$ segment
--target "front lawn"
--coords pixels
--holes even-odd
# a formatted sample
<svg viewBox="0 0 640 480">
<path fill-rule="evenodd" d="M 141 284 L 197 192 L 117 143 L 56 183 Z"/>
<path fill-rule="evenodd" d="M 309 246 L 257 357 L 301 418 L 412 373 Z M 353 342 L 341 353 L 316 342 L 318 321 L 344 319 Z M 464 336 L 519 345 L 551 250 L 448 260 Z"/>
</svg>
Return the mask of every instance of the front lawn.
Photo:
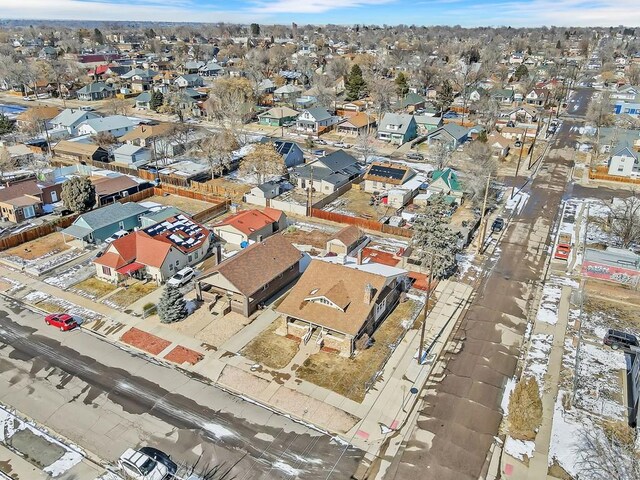
<svg viewBox="0 0 640 480">
<path fill-rule="evenodd" d="M 105 302 L 121 307 L 126 307 L 156 290 L 158 288 L 157 284 L 150 282 L 147 283 L 137 282 L 129 286 L 123 288 L 108 298 Z"/>
<path fill-rule="evenodd" d="M 92 277 L 75 284 L 71 289 L 82 295 L 95 300 L 104 296 L 112 292 L 118 287 L 105 281 L 101 280 L 96 277 Z"/>
<path fill-rule="evenodd" d="M 366 384 L 377 372 L 383 368 L 392 344 L 397 343 L 405 330 L 402 323 L 410 320 L 421 305 L 411 299 L 399 304 L 373 335 L 374 343 L 371 347 L 361 352 L 353 358 L 342 357 L 337 354 L 322 351 L 309 357 L 295 373 L 298 377 L 358 402 L 363 402 L 366 392 Z"/>
<path fill-rule="evenodd" d="M 35 260 L 45 255 L 51 256 L 52 255 L 69 249 L 70 247 L 64 243 L 62 233 L 56 232 L 36 239 L 6 250 L 5 254 L 19 257 L 25 260 Z"/>
<path fill-rule="evenodd" d="M 299 346 L 298 342 L 289 338 L 276 334 L 275 331 L 283 322 L 283 318 L 278 318 L 265 330 L 242 349 L 240 353 L 244 356 L 256 362 L 271 368 L 280 369 L 288 365 L 299 350 Z"/>
</svg>

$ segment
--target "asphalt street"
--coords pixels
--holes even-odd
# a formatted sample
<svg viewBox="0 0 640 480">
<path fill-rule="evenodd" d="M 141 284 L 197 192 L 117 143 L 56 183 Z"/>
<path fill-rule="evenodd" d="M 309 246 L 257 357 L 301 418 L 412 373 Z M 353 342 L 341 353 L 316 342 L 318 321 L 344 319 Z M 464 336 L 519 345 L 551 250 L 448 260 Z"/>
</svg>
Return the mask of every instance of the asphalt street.
<svg viewBox="0 0 640 480">
<path fill-rule="evenodd" d="M 553 145 L 534 179 L 524 189 L 530 196 L 522 211 L 511 219 L 499 246 L 500 252 L 496 259 L 489 258 L 485 261 L 482 281 L 455 337 L 462 343 L 462 350 L 449 356 L 445 376 L 425 391 L 423 403 L 416 427 L 406 444 L 402 455 L 388 472 L 387 478 L 412 479 L 421 477 L 442 480 L 476 480 L 486 473 L 490 449 L 495 440 L 502 418 L 501 401 L 507 379 L 514 375 L 529 315 L 532 311 L 535 292 L 544 272 L 555 219 L 559 213 L 572 165 L 570 149 L 575 148 L 577 119 L 566 119 L 553 141 Z M 592 92 L 582 88 L 573 97 L 570 106 L 573 116 L 585 114 Z"/>
<path fill-rule="evenodd" d="M 41 315 L 24 308 L 21 304 L 0 297 L 0 402 L 9 405 L 109 462 L 114 462 L 127 447 L 149 445 L 165 450 L 180 463 L 192 463 L 201 455 L 205 463 L 234 465 L 235 479 L 308 478 L 326 478 L 327 472 L 335 465 L 334 478 L 349 478 L 356 469 L 363 453 L 338 441 L 330 436 L 214 387 L 177 369 L 155 362 L 144 356 L 121 348 L 80 329 L 69 332 L 61 332 L 45 325 Z"/>
</svg>

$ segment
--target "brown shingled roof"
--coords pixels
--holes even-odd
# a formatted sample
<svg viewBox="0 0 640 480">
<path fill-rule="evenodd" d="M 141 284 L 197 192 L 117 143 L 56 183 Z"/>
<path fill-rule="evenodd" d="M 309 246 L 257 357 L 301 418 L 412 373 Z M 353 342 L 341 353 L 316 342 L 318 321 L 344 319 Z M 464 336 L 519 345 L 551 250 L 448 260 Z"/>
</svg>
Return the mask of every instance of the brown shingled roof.
<svg viewBox="0 0 640 480">
<path fill-rule="evenodd" d="M 351 225 L 346 227 L 345 227 L 336 233 L 330 240 L 338 240 L 342 242 L 347 247 L 353 244 L 363 236 L 361 230 L 355 226 Z"/>
<path fill-rule="evenodd" d="M 354 336 L 358 334 L 375 305 L 377 299 L 387 282 L 386 277 L 348 267 L 319 260 L 313 260 L 299 280 L 284 300 L 277 308 L 277 312 L 321 326 L 325 327 L 331 330 Z M 365 288 L 368 283 L 373 289 L 373 300 L 369 303 L 365 303 Z M 341 309 L 308 299 L 323 297 L 337 305 Z"/>
<path fill-rule="evenodd" d="M 202 281 L 206 282 L 206 277 L 217 273 L 221 275 L 231 283 L 245 296 L 249 296 L 297 263 L 302 257 L 302 253 L 293 246 L 284 236 L 277 234 L 255 243 L 208 271 L 203 276 Z"/>
</svg>

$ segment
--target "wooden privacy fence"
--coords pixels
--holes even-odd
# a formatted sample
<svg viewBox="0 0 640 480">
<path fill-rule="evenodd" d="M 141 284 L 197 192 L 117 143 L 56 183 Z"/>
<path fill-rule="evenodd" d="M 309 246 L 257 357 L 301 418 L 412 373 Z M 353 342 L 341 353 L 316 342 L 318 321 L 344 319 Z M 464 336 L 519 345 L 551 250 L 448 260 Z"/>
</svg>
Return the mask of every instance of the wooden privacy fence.
<svg viewBox="0 0 640 480">
<path fill-rule="evenodd" d="M 65 228 L 71 225 L 77 216 L 78 215 L 70 215 L 51 222 L 46 223 L 21 232 L 16 233 L 0 239 L 0 251 L 15 247 L 38 238 L 54 233 L 60 229 Z"/>
<path fill-rule="evenodd" d="M 612 175 L 604 172 L 598 167 L 597 171 L 595 172 L 591 170 L 589 172 L 589 179 L 602 180 L 622 183 L 633 184 L 640 184 L 640 179 L 636 178 L 632 178 Z"/>
<path fill-rule="evenodd" d="M 312 217 L 339 223 L 353 225 L 366 229 L 408 238 L 412 237 L 412 231 L 408 229 L 397 227 L 395 227 L 372 220 L 356 217 L 346 215 L 333 212 L 329 212 L 315 208 L 312 208 Z"/>
</svg>

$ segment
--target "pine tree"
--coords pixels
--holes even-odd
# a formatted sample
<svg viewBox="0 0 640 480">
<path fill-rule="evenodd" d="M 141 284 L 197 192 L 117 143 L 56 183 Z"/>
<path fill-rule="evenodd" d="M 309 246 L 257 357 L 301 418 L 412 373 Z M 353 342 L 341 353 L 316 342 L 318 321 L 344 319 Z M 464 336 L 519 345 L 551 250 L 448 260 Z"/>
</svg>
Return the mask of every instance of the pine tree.
<svg viewBox="0 0 640 480">
<path fill-rule="evenodd" d="M 528 76 L 529 72 L 528 73 L 528 68 L 523 64 L 521 64 L 516 70 L 514 74 L 515 77 L 518 82 L 522 78 Z"/>
<path fill-rule="evenodd" d="M 535 438 L 536 430 L 540 426 L 542 418 L 542 402 L 540 396 L 539 386 L 537 380 L 533 377 L 527 377 L 518 382 L 510 396 L 509 401 L 509 412 L 508 416 L 509 430 L 509 434 L 514 438 L 524 440 L 530 440 Z"/>
<path fill-rule="evenodd" d="M 88 177 L 73 177 L 62 184 L 61 198 L 65 207 L 77 213 L 82 213 L 91 210 L 96 202 L 95 187 Z"/>
<path fill-rule="evenodd" d="M 351 101 L 359 99 L 364 93 L 366 89 L 366 83 L 363 78 L 361 69 L 359 65 L 354 64 L 351 70 L 346 83 L 347 96 L 347 100 Z"/>
<path fill-rule="evenodd" d="M 162 323 L 173 323 L 186 318 L 187 314 L 186 303 L 181 293 L 177 287 L 166 284 L 157 307 L 159 317 Z"/>
<path fill-rule="evenodd" d="M 159 91 L 155 91 L 151 94 L 150 107 L 153 111 L 157 111 L 163 104 L 164 100 L 164 95 Z"/>
<path fill-rule="evenodd" d="M 8 118 L 8 117 L 3 114 L 0 114 L 0 134 L 3 134 L 11 132 L 14 129 L 15 123 Z"/>
<path fill-rule="evenodd" d="M 396 88 L 397 93 L 400 98 L 404 97 L 409 91 L 409 88 L 406 75 L 402 72 L 399 72 L 395 80 Z"/>
<path fill-rule="evenodd" d="M 458 234 L 452 231 L 449 225 L 450 208 L 445 201 L 443 195 L 439 194 L 431 197 L 425 211 L 421 212 L 413 226 L 412 244 L 416 251 L 423 265 L 428 266 L 431 262 L 431 255 L 433 255 L 433 277 L 438 278 L 443 278 L 452 273 L 457 263 L 456 256 L 458 252 Z"/>
</svg>

